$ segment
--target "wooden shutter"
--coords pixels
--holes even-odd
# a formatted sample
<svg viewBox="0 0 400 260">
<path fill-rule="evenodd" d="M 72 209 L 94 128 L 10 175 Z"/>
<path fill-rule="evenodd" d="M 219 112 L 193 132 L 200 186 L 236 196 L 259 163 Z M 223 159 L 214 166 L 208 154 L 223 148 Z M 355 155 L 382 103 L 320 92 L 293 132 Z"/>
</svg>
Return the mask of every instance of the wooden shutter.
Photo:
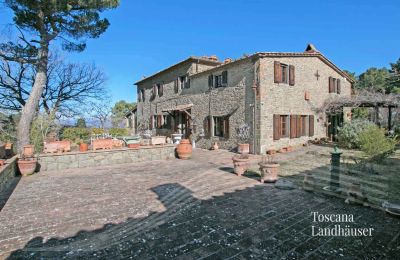
<svg viewBox="0 0 400 260">
<path fill-rule="evenodd" d="M 282 71 L 281 67 L 280 62 L 276 61 L 274 61 L 274 83 L 280 83 L 282 80 Z"/>
<path fill-rule="evenodd" d="M 174 89 L 175 93 L 178 93 L 179 91 L 178 87 L 178 83 L 179 79 L 175 79 L 174 82 Z"/>
<path fill-rule="evenodd" d="M 334 87 L 335 89 L 334 82 L 334 78 L 333 77 L 329 77 L 329 93 L 334 93 Z"/>
<path fill-rule="evenodd" d="M 164 84 L 161 83 L 160 85 L 159 94 L 158 92 L 159 96 L 163 96 L 163 90 Z"/>
<path fill-rule="evenodd" d="M 142 95 L 141 95 L 143 102 L 144 102 L 146 98 L 145 91 L 144 89 L 140 90 L 142 91 Z"/>
<path fill-rule="evenodd" d="M 210 88 L 213 87 L 213 75 L 212 74 L 208 76 L 208 85 Z"/>
<path fill-rule="evenodd" d="M 301 131 L 302 127 L 301 122 L 302 124 L 301 117 L 300 115 L 296 115 L 296 137 L 300 137 L 301 135 Z"/>
<path fill-rule="evenodd" d="M 211 133 L 210 129 L 211 125 L 210 116 L 206 116 L 206 117 L 203 122 L 204 133 L 206 138 L 209 138 Z"/>
<path fill-rule="evenodd" d="M 161 128 L 162 126 L 162 115 L 158 115 L 157 118 L 157 128 Z"/>
<path fill-rule="evenodd" d="M 141 102 L 142 100 L 142 92 L 139 88 L 137 95 L 138 95 L 138 102 Z"/>
<path fill-rule="evenodd" d="M 152 130 L 154 126 L 153 119 L 153 115 L 150 115 L 149 126 L 149 130 Z"/>
<path fill-rule="evenodd" d="M 289 65 L 289 84 L 290 86 L 294 86 L 295 84 L 295 67 L 293 65 Z"/>
<path fill-rule="evenodd" d="M 228 116 L 224 118 L 224 138 L 227 138 L 228 139 L 230 135 L 229 130 L 229 118 Z"/>
<path fill-rule="evenodd" d="M 309 136 L 314 136 L 314 115 L 310 115 L 309 118 Z"/>
<path fill-rule="evenodd" d="M 280 130 L 281 125 L 280 122 L 280 115 L 273 115 L 273 139 L 275 140 L 279 140 L 280 138 L 281 131 Z"/>
<path fill-rule="evenodd" d="M 227 84 L 228 80 L 228 72 L 227 71 L 223 71 L 222 74 L 222 84 Z"/>
<path fill-rule="evenodd" d="M 290 115 L 290 138 L 296 138 L 297 125 L 296 120 L 296 116 L 294 115 Z"/>
<path fill-rule="evenodd" d="M 337 79 L 336 84 L 337 82 L 337 86 L 336 93 L 339 94 L 341 93 L 341 83 L 340 79 Z"/>
</svg>

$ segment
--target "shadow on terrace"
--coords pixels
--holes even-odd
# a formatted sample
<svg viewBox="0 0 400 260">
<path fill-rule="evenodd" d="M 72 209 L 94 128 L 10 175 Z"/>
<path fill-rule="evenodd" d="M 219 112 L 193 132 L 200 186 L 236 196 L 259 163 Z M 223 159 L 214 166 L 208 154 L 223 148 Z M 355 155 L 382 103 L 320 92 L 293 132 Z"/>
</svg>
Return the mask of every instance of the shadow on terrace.
<svg viewBox="0 0 400 260">
<path fill-rule="evenodd" d="M 73 237 L 60 239 L 56 237 L 44 242 L 42 237 L 37 237 L 29 241 L 24 248 L 13 252 L 8 259 L 45 259 L 78 258 L 82 259 L 97 258 L 117 259 L 122 258 L 176 258 L 180 257 L 188 259 L 207 257 L 211 259 L 229 258 L 234 256 L 238 259 L 259 258 L 335 258 L 340 255 L 346 257 L 397 258 L 400 247 L 399 231 L 400 220 L 385 216 L 384 212 L 344 204 L 342 200 L 335 199 L 304 192 L 300 190 L 279 190 L 270 185 L 257 185 L 253 187 L 205 200 L 199 200 L 193 197 L 191 191 L 176 183 L 172 183 L 157 186 L 151 189 L 168 210 L 161 213 L 153 213 L 144 218 L 129 219 L 119 224 L 106 224 L 103 228 L 92 231 L 81 231 Z M 330 227 L 340 223 L 314 223 L 310 212 L 316 212 L 328 214 L 354 214 L 354 223 L 342 223 L 352 227 L 375 228 L 371 237 L 312 237 L 311 226 Z"/>
</svg>

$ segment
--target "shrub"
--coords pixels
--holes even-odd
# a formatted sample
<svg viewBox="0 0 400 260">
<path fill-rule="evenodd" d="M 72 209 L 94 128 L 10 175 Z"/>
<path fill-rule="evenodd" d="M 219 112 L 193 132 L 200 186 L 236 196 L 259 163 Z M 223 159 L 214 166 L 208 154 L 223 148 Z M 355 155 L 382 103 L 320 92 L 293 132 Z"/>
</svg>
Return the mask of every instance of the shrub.
<svg viewBox="0 0 400 260">
<path fill-rule="evenodd" d="M 338 130 L 338 141 L 340 146 L 343 147 L 351 149 L 354 148 L 360 148 L 359 139 L 359 135 L 370 127 L 375 125 L 371 122 L 367 120 L 363 119 L 354 119 L 349 122 L 345 123 L 343 127 L 339 127 Z"/>
<path fill-rule="evenodd" d="M 124 136 L 128 135 L 128 132 L 126 128 L 112 128 L 109 130 L 109 134 L 113 136 Z"/>
<path fill-rule="evenodd" d="M 380 128 L 374 125 L 369 127 L 359 135 L 359 142 L 361 150 L 368 156 L 372 159 L 379 161 L 384 159 L 394 151 L 396 142 L 394 138 L 390 138 L 385 136 L 384 129 L 380 129 Z"/>
<path fill-rule="evenodd" d="M 86 128 L 72 127 L 68 128 L 66 128 L 64 129 L 62 134 L 63 140 L 69 140 L 73 142 L 76 142 L 82 140 L 89 140 L 90 136 L 90 129 Z"/>
<path fill-rule="evenodd" d="M 91 134 L 104 134 L 105 133 L 104 129 L 100 128 L 91 128 Z"/>
</svg>

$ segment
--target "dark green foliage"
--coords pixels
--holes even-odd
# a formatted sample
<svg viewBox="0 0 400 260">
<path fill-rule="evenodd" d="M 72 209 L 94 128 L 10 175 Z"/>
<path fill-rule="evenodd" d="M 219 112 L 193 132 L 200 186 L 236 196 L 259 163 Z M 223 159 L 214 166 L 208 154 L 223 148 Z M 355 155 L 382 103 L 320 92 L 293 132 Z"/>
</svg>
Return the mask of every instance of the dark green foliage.
<svg viewBox="0 0 400 260">
<path fill-rule="evenodd" d="M 128 130 L 125 128 L 112 128 L 110 129 L 109 130 L 109 134 L 115 137 L 116 136 L 124 136 L 128 135 Z"/>
<path fill-rule="evenodd" d="M 76 142 L 82 140 L 86 141 L 89 140 L 91 134 L 91 130 L 88 128 L 70 127 L 68 128 L 64 128 L 62 132 L 62 139 L 65 140 L 69 140 L 73 142 Z"/>
<path fill-rule="evenodd" d="M 80 128 L 86 128 L 86 122 L 84 118 L 79 118 L 76 123 L 75 127 Z"/>
<path fill-rule="evenodd" d="M 119 4 L 119 0 L 98 0 L 94 1 L 72 0 L 43 0 L 39 1 L 25 0 L 5 0 L 6 5 L 14 11 L 14 21 L 16 25 L 22 29 L 32 32 L 42 38 L 46 38 L 48 42 L 60 36 L 63 48 L 70 51 L 83 51 L 86 46 L 85 41 L 76 41 L 81 38 L 97 38 L 109 27 L 109 22 L 106 18 L 101 19 L 99 13 L 111 8 L 116 8 Z"/>
<path fill-rule="evenodd" d="M 388 87 L 391 93 L 396 93 L 400 94 L 400 59 L 397 59 L 399 60 L 395 63 L 391 63 L 390 75 L 388 79 Z"/>
<path fill-rule="evenodd" d="M 360 148 L 359 137 L 360 134 L 371 126 L 375 125 L 371 122 L 367 120 L 363 119 L 355 119 L 351 121 L 344 124 L 343 127 L 339 127 L 338 130 L 338 137 L 339 145 L 342 147 L 350 149 L 359 148 Z"/>
<path fill-rule="evenodd" d="M 127 113 L 131 111 L 136 107 L 136 103 L 133 102 L 133 103 L 126 102 L 125 100 L 121 100 L 116 103 L 112 109 L 112 113 L 111 117 L 112 119 L 112 123 L 114 127 L 117 127 L 125 117 Z"/>
<path fill-rule="evenodd" d="M 384 130 L 374 125 L 369 127 L 365 130 L 359 135 L 359 144 L 362 151 L 372 160 L 381 161 L 393 152 L 395 147 L 396 142 L 394 138 L 389 138 L 385 136 Z"/>
<path fill-rule="evenodd" d="M 360 107 L 352 109 L 352 118 L 355 119 L 367 119 L 369 115 L 369 113 L 368 108 L 363 107 Z"/>
</svg>

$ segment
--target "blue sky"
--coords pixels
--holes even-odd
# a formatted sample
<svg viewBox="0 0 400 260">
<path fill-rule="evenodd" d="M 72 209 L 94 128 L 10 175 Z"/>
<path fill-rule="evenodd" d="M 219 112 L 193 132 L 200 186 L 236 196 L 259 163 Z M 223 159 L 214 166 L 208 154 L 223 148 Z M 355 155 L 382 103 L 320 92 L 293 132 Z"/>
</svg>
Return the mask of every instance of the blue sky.
<svg viewBox="0 0 400 260">
<path fill-rule="evenodd" d="M 255 52 L 268 51 L 303 51 L 308 43 L 312 43 L 325 55 L 341 68 L 360 73 L 371 67 L 384 67 L 400 58 L 400 4 L 399 0 L 387 1 L 361 0 L 279 1 L 243 0 L 163 1 L 159 0 L 147 1 L 137 1 L 121 0 L 120 8 L 104 13 L 111 23 L 107 32 L 98 39 L 88 40 L 88 48 L 82 53 L 69 53 L 64 55 L 70 60 L 88 63 L 94 63 L 105 71 L 109 79 L 107 85 L 111 92 L 113 101 L 124 99 L 131 102 L 136 100 L 136 89 L 133 84 L 144 75 L 149 75 L 165 67 L 173 64 L 191 55 L 216 55 L 221 59 L 228 57 L 235 58 Z M 11 14 L 3 8 L 0 12 L 0 26 L 11 21 Z"/>
</svg>

